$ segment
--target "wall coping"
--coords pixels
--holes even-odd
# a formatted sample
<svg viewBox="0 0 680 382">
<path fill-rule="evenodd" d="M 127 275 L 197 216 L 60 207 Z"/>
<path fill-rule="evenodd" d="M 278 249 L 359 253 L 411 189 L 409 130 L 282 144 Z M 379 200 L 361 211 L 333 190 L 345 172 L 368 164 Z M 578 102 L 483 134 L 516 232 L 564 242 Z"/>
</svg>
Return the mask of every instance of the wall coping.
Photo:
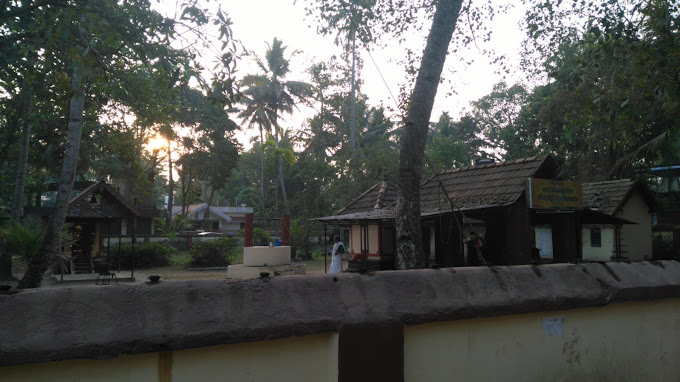
<svg viewBox="0 0 680 382">
<path fill-rule="evenodd" d="M 377 272 L 373 274 L 326 274 L 291 276 L 241 281 L 235 280 L 164 281 L 153 284 L 34 289 L 0 296 L 0 366 L 81 358 L 105 359 L 121 355 L 174 350 L 315 334 L 338 331 L 342 325 L 412 325 L 433 322 L 598 306 L 627 301 L 645 301 L 680 296 L 680 263 L 672 261 L 653 262 L 565 264 L 530 266 L 452 268 Z"/>
</svg>

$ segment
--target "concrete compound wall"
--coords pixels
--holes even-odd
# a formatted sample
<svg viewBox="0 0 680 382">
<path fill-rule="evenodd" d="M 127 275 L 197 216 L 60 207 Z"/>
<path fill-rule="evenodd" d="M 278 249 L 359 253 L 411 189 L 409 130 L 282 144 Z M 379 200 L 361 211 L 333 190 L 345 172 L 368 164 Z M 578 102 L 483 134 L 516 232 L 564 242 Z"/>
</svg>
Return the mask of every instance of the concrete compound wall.
<svg viewBox="0 0 680 382">
<path fill-rule="evenodd" d="M 431 270 L 378 272 L 374 274 L 311 275 L 240 281 L 204 281 L 32 290 L 0 296 L 0 381 L 193 381 L 197 380 L 312 381 L 565 380 L 631 381 L 680 379 L 680 341 L 680 263 L 670 262 L 563 264 L 536 266 L 453 268 Z"/>
</svg>

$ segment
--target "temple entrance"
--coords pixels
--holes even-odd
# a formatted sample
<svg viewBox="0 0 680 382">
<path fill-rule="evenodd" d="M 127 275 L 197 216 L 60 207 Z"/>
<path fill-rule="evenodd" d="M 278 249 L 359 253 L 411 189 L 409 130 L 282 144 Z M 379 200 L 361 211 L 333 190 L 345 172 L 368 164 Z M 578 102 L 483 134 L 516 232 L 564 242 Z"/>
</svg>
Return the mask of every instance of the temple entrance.
<svg viewBox="0 0 680 382">
<path fill-rule="evenodd" d="M 73 225 L 72 238 L 72 242 L 70 245 L 70 251 L 73 261 L 73 273 L 91 273 L 93 270 L 92 254 L 95 240 L 95 224 L 81 224 Z"/>
</svg>

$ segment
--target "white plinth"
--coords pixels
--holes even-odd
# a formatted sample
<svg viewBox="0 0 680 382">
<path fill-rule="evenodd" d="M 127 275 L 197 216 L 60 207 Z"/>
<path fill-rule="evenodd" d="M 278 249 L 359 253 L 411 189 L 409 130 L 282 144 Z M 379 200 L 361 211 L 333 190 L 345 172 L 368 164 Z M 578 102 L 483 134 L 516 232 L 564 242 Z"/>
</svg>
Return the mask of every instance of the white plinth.
<svg viewBox="0 0 680 382">
<path fill-rule="evenodd" d="M 273 247 L 263 246 L 255 246 L 253 247 L 245 247 L 244 252 L 243 265 L 252 267 L 267 266 L 272 266 L 290 264 L 291 261 L 290 246 L 277 246 Z"/>
</svg>

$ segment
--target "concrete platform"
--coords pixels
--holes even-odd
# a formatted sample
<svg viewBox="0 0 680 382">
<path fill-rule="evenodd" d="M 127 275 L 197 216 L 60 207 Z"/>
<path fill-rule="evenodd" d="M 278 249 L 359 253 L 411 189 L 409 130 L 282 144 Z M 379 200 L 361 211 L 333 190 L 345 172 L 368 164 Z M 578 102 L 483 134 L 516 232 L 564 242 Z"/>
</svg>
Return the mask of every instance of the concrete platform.
<svg viewBox="0 0 680 382">
<path fill-rule="evenodd" d="M 255 246 L 253 247 L 245 247 L 244 250 L 243 265 L 252 267 L 265 266 L 274 266 L 290 264 L 291 258 L 290 246 L 276 246 L 272 247 L 266 246 Z"/>
<path fill-rule="evenodd" d="M 288 264 L 272 266 L 248 266 L 241 264 L 229 265 L 227 272 L 227 278 L 238 279 L 252 279 L 261 277 L 260 273 L 265 272 L 269 273 L 269 277 L 292 275 L 301 275 L 305 274 L 305 264 Z"/>
</svg>

